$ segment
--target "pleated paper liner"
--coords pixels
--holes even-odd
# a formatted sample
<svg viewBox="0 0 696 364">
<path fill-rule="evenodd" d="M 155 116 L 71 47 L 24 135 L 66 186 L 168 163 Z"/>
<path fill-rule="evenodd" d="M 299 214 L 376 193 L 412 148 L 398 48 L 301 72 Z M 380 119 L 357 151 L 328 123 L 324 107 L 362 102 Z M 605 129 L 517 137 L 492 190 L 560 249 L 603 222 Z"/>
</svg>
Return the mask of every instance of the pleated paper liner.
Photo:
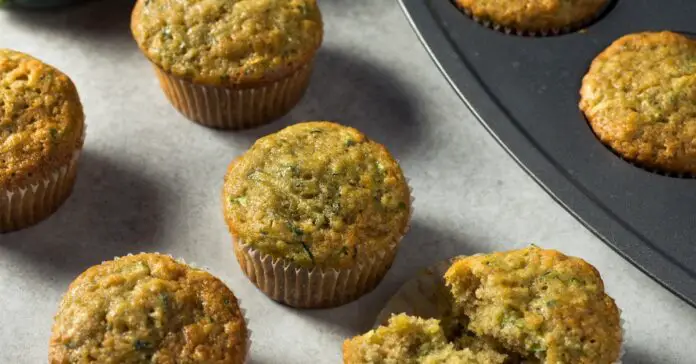
<svg viewBox="0 0 696 364">
<path fill-rule="evenodd" d="M 470 10 L 458 4 L 456 0 L 452 0 L 453 4 L 462 12 L 477 23 L 487 28 L 509 35 L 532 37 L 539 37 L 556 36 L 570 33 L 580 31 L 604 17 L 615 5 L 616 0 L 608 0 L 606 4 L 595 14 L 589 18 L 583 19 L 563 27 L 555 28 L 533 30 L 529 29 L 519 29 L 498 24 L 491 20 L 475 16 Z"/>
<path fill-rule="evenodd" d="M 253 128 L 270 122 L 286 114 L 300 101 L 308 86 L 312 70 L 312 61 L 288 76 L 276 81 L 249 88 L 230 86 L 213 86 L 198 84 L 182 78 L 172 75 L 153 65 L 163 91 L 170 102 L 178 111 L 192 121 L 211 128 L 234 130 Z"/>
<path fill-rule="evenodd" d="M 23 229 L 36 224 L 53 214 L 71 194 L 75 181 L 80 150 L 73 154 L 72 159 L 66 164 L 49 173 L 47 178 L 27 184 L 23 186 L 10 189 L 0 189 L 0 234 Z"/>
<path fill-rule="evenodd" d="M 326 308 L 340 306 L 356 299 L 373 290 L 383 278 L 391 266 L 397 251 L 396 245 L 353 267 L 336 269 L 315 267 L 311 268 L 302 267 L 292 262 L 279 259 L 263 253 L 240 241 L 233 239 L 236 256 L 242 270 L 251 281 L 255 285 L 270 298 L 280 303 L 297 308 Z"/>
<path fill-rule="evenodd" d="M 285 305 L 297 308 L 328 308 L 340 306 L 355 300 L 372 291 L 381 281 L 391 267 L 402 239 L 402 234 L 392 246 L 367 260 L 359 263 L 354 267 L 341 269 L 314 267 L 310 268 L 302 267 L 292 262 L 273 257 L 254 248 L 233 236 L 233 244 L 236 257 L 243 272 L 255 286 L 270 298 Z M 409 225 L 405 228 L 404 235 L 408 232 L 413 214 L 415 197 L 409 184 L 410 206 L 408 219 Z M 406 184 L 410 183 L 407 177 Z"/>
<path fill-rule="evenodd" d="M 455 260 L 463 256 L 459 256 L 440 262 L 422 271 L 413 278 L 405 283 L 388 301 L 378 315 L 374 324 L 374 328 L 387 324 L 390 317 L 396 314 L 402 313 L 423 318 L 430 318 L 441 319 L 448 311 L 451 304 L 447 287 L 443 276 Z M 620 322 L 623 341 L 619 358 L 614 364 L 621 364 L 621 359 L 625 352 L 625 321 L 621 317 Z"/>
<path fill-rule="evenodd" d="M 247 317 L 246 311 L 243 307 L 239 298 L 235 295 L 236 300 L 244 321 L 246 329 L 246 341 L 244 357 L 243 363 L 247 363 L 249 360 L 249 356 L 250 348 L 252 344 L 252 332 L 249 327 L 249 321 Z M 211 274 L 208 268 L 199 266 L 195 263 L 190 263 L 186 262 L 183 258 L 176 258 L 169 254 L 165 254 L 157 252 L 152 253 L 168 257 L 172 259 L 181 264 L 186 265 L 194 269 L 202 270 Z M 130 253 L 124 256 L 131 256 L 139 254 L 144 254 L 145 252 L 134 254 Z M 114 257 L 113 261 L 123 258 L 121 257 Z M 233 293 L 232 289 L 228 287 Z M 102 263 L 106 263 L 103 260 Z"/>
</svg>

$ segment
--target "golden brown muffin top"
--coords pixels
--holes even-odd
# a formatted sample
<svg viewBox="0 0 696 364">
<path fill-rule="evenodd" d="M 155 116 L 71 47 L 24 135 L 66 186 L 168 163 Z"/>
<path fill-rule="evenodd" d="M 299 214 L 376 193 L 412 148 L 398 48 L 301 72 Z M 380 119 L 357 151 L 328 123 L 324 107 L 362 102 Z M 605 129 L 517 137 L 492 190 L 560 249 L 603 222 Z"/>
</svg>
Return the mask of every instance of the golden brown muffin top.
<svg viewBox="0 0 696 364">
<path fill-rule="evenodd" d="M 682 35 L 670 32 L 629 34 L 617 40 L 598 56 L 594 60 L 582 84 L 580 106 L 599 139 L 627 159 L 645 166 L 678 173 L 696 173 L 696 42 Z"/>
<path fill-rule="evenodd" d="M 247 347 L 247 329 L 235 295 L 220 280 L 208 273 L 182 264 L 167 256 L 156 254 L 140 254 L 115 259 L 90 268 L 73 281 L 60 304 L 54 323 L 49 352 L 49 362 L 53 364 L 96 363 L 206 363 L 233 364 L 244 363 Z"/>
<path fill-rule="evenodd" d="M 323 35 L 323 26 L 321 14 L 315 0 L 138 0 L 132 15 L 131 30 L 141 49 L 150 60 L 165 71 L 180 77 L 207 84 L 225 84 L 251 83 L 277 80 L 306 64 L 321 44 Z"/>
<path fill-rule="evenodd" d="M 328 122 L 307 122 L 294 125 L 260 139 L 242 156 L 231 163 L 225 178 L 223 194 L 224 212 L 230 231 L 245 243 L 267 254 L 294 262 L 302 266 L 349 267 L 360 261 L 365 261 L 395 246 L 406 231 L 410 214 L 410 192 L 401 169 L 397 163 L 383 146 L 368 139 L 355 129 Z"/>
<path fill-rule="evenodd" d="M 10 189 L 48 177 L 50 173 L 70 161 L 75 151 L 81 149 L 84 124 L 84 114 L 75 86 L 67 76 L 56 69 L 28 55 L 8 49 L 0 49 L 0 188 Z"/>
<path fill-rule="evenodd" d="M 502 26 L 522 31 L 546 31 L 559 30 L 566 27 L 578 25 L 593 18 L 605 7 L 609 0 L 455 0 L 457 5 L 470 12 L 473 16 L 482 20 L 487 20 Z"/>
<path fill-rule="evenodd" d="M 343 363 L 348 364 L 488 364 L 505 363 L 506 355 L 498 352 L 485 345 L 460 346 L 461 342 L 457 344 L 448 342 L 437 319 L 424 319 L 403 314 L 391 316 L 388 325 L 381 326 L 362 335 L 346 340 L 343 345 Z"/>
<path fill-rule="evenodd" d="M 622 341 L 619 312 L 613 300 L 605 294 L 602 280 L 595 268 L 582 259 L 566 256 L 554 250 L 544 250 L 533 246 L 524 249 L 463 258 L 455 262 L 445 274 L 445 280 L 453 295 L 456 307 L 469 319 L 468 329 L 479 335 L 491 336 L 507 349 L 546 363 L 610 364 L 618 360 Z"/>
</svg>

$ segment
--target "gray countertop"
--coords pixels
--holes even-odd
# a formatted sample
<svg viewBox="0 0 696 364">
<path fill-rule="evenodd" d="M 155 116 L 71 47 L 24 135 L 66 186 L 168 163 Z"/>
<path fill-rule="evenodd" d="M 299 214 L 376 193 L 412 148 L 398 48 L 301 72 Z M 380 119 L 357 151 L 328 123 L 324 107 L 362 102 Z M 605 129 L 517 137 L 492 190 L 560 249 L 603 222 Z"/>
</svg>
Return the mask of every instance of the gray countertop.
<svg viewBox="0 0 696 364">
<path fill-rule="evenodd" d="M 25 51 L 67 72 L 78 86 L 87 116 L 88 132 L 75 192 L 59 212 L 38 226 L 0 238 L 0 363 L 45 363 L 52 320 L 62 293 L 73 278 L 89 266 L 130 252 L 159 251 L 202 265 L 225 281 L 242 301 L 253 332 L 251 363 L 340 363 L 342 340 L 369 328 L 379 310 L 400 285 L 421 268 L 454 255 L 522 247 L 532 242 L 586 259 L 601 271 L 609 293 L 616 299 L 626 323 L 626 363 L 693 363 L 696 357 L 696 311 L 643 274 L 601 242 L 557 204 L 502 150 L 459 100 L 429 58 L 394 0 L 320 0 L 326 23 L 325 43 L 318 56 L 312 83 L 304 100 L 284 119 L 252 131 L 233 133 L 210 130 L 186 121 L 166 101 L 150 67 L 129 36 L 128 23 L 130 1 L 114 0 L 89 3 L 54 14 L 30 12 L 0 11 L 0 46 Z M 393 268 L 377 290 L 354 303 L 332 310 L 303 311 L 283 307 L 267 299 L 240 272 L 221 213 L 219 196 L 226 165 L 258 138 L 299 120 L 334 120 L 357 127 L 385 145 L 398 157 L 411 182 L 416 199 L 411 231 L 404 240 Z"/>
</svg>

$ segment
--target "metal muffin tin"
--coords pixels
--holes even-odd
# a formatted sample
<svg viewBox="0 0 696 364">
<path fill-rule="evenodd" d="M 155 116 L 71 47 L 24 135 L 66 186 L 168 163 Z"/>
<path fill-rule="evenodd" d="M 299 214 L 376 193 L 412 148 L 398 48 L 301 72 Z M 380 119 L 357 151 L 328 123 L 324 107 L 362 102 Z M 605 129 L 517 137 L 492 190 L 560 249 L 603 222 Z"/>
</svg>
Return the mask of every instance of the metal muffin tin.
<svg viewBox="0 0 696 364">
<path fill-rule="evenodd" d="M 400 0 L 402 6 L 423 43 L 449 82 L 482 124 L 510 154 L 551 196 L 607 244 L 647 274 L 696 308 L 696 179 L 669 177 L 641 169 L 619 158 L 595 137 L 578 107 L 581 80 L 593 59 L 613 41 L 626 34 L 643 31 L 670 30 L 691 33 L 695 31 L 696 0 L 619 0 L 606 9 L 605 13 L 582 31 L 547 37 L 526 37 L 506 34 L 482 26 L 457 9 L 451 0 Z"/>
</svg>

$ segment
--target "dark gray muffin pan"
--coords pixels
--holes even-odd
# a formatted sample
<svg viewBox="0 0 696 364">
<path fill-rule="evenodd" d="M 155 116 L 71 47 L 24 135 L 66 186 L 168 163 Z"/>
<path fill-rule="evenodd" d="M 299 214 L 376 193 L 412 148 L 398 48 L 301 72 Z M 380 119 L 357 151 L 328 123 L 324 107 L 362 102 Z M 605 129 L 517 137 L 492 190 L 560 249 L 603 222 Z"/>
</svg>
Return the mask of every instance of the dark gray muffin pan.
<svg viewBox="0 0 696 364">
<path fill-rule="evenodd" d="M 654 30 L 669 30 L 692 33 L 696 30 L 696 0 L 619 0 L 612 4 L 597 20 L 582 31 L 547 37 L 526 37 L 506 34 L 482 26 L 457 9 L 450 0 L 400 0 L 402 6 L 423 43 L 448 81 L 481 123 L 525 170 L 561 205 L 612 248 L 657 281 L 696 308 L 696 179 L 666 176 L 639 168 L 619 158 L 596 138 L 578 108 L 581 80 L 594 57 L 616 39 L 628 33 Z"/>
</svg>

